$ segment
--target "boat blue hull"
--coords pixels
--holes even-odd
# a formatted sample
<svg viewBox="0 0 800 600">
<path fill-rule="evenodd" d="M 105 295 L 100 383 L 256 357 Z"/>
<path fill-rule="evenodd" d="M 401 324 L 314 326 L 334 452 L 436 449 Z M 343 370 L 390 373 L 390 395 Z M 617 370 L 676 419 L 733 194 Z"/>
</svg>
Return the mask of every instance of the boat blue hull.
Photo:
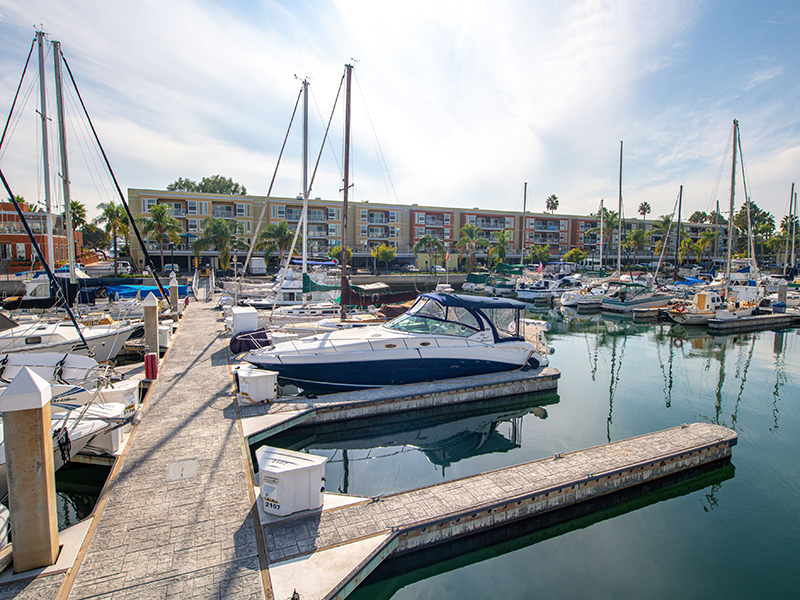
<svg viewBox="0 0 800 600">
<path fill-rule="evenodd" d="M 257 367 L 278 372 L 279 380 L 283 383 L 293 384 L 305 390 L 324 391 L 343 391 L 435 381 L 445 379 L 510 371 L 520 367 L 500 362 L 456 359 L 403 360 L 350 362 L 319 364 L 290 365 L 257 363 Z M 531 357 L 527 366 L 534 368 L 540 366 L 536 357 Z"/>
</svg>

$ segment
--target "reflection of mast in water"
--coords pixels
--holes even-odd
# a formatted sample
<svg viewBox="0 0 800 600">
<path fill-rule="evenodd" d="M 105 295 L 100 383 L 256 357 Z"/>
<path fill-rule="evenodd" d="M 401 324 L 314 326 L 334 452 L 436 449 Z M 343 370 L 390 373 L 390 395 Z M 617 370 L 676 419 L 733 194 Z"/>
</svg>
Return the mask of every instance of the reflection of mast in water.
<svg viewBox="0 0 800 600">
<path fill-rule="evenodd" d="M 787 379 L 785 372 L 785 361 L 784 332 L 776 330 L 773 345 L 773 351 L 775 355 L 775 367 L 776 379 L 773 391 L 772 414 L 773 414 L 774 426 L 769 428 L 770 433 L 774 433 L 778 428 L 778 400 L 780 400 L 780 388 L 786 383 Z"/>
<path fill-rule="evenodd" d="M 736 425 L 738 418 L 738 411 L 739 403 L 743 394 L 744 388 L 746 383 L 747 375 L 754 351 L 755 343 L 757 336 L 753 334 L 751 346 L 743 365 L 741 368 L 741 382 L 734 406 L 734 410 L 731 416 L 731 429 L 736 430 Z M 738 360 L 737 362 L 737 369 L 738 367 Z"/>
<path fill-rule="evenodd" d="M 627 336 L 624 336 L 622 346 L 620 353 L 619 359 L 617 362 L 617 338 L 615 335 L 612 339 L 611 374 L 609 384 L 609 411 L 607 421 L 607 442 L 611 442 L 610 428 L 612 424 L 613 410 L 613 399 L 620 375 L 622 362 L 624 355 Z"/>
<path fill-rule="evenodd" d="M 720 418 L 722 403 L 722 391 L 724 386 L 725 376 L 725 363 L 727 343 L 722 344 L 719 361 L 719 375 L 715 395 L 715 413 L 714 424 L 719 425 L 720 423 Z"/>
<path fill-rule="evenodd" d="M 664 391 L 666 408 L 671 408 L 671 395 L 674 381 L 673 376 L 673 371 L 676 346 L 680 347 L 683 342 L 680 338 L 673 337 L 669 337 L 669 346 L 668 369 L 666 370 L 661 356 L 660 345 L 656 343 L 656 350 L 659 363 L 664 380 Z"/>
<path fill-rule="evenodd" d="M 708 506 L 703 506 L 704 512 L 709 512 L 715 508 L 718 504 L 718 500 L 716 494 L 722 487 L 721 483 L 717 483 L 712 485 L 709 493 L 705 494 L 705 498 L 707 502 Z"/>
</svg>

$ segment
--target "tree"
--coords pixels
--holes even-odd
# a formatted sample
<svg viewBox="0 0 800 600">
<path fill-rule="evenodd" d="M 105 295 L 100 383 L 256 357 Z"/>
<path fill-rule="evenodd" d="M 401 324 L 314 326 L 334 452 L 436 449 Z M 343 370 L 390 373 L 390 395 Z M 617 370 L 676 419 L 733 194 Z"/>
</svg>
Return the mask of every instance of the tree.
<svg viewBox="0 0 800 600">
<path fill-rule="evenodd" d="M 694 249 L 694 242 L 688 237 L 683 237 L 678 252 L 679 265 L 685 263 L 686 257 L 693 253 Z M 677 265 L 676 267 L 676 273 L 677 271 Z"/>
<path fill-rule="evenodd" d="M 550 249 L 549 245 L 535 245 L 531 247 L 528 257 L 531 263 L 547 264 L 550 258 Z"/>
<path fill-rule="evenodd" d="M 110 241 L 110 236 L 102 229 L 93 224 L 86 223 L 81 229 L 84 246 L 91 248 L 97 251 L 105 251 Z"/>
<path fill-rule="evenodd" d="M 213 248 L 219 253 L 219 265 L 222 270 L 227 270 L 230 262 L 230 254 L 234 244 L 233 241 L 235 236 L 243 232 L 241 223 L 233 220 L 228 220 L 221 218 L 208 218 L 203 221 L 201 235 L 195 242 L 195 249 L 199 248 L 200 251 Z"/>
<path fill-rule="evenodd" d="M 702 236 L 698 241 L 693 244 L 692 249 L 695 255 L 697 263 L 701 265 L 703 254 L 711 243 L 711 241 L 708 237 Z"/>
<path fill-rule="evenodd" d="M 74 200 L 70 200 L 72 226 L 74 230 L 77 230 L 84 226 L 87 222 L 87 217 L 86 208 L 80 201 Z"/>
<path fill-rule="evenodd" d="M 332 247 L 328 252 L 328 256 L 332 259 L 338 260 L 341 265 L 342 259 L 342 247 L 339 245 Z M 347 261 L 350 265 L 352 258 L 353 254 L 352 250 L 349 246 L 347 249 Z"/>
<path fill-rule="evenodd" d="M 383 243 L 379 246 L 375 246 L 371 249 L 371 253 L 375 261 L 384 261 L 386 264 L 386 270 L 389 271 L 389 262 L 393 260 L 397 257 L 397 252 L 395 247 Z"/>
<path fill-rule="evenodd" d="M 417 255 L 422 251 L 428 254 L 431 262 L 430 267 L 434 266 L 439 255 L 443 257 L 447 253 L 444 245 L 440 239 L 431 235 L 425 235 L 415 243 L 412 249 L 413 253 Z"/>
<path fill-rule="evenodd" d="M 163 204 L 156 204 L 150 207 L 149 216 L 142 217 L 142 233 L 147 237 L 159 243 L 160 256 L 161 260 L 161 269 L 164 270 L 165 263 L 164 254 L 164 240 L 168 239 L 177 245 L 180 241 L 179 234 L 183 232 L 183 228 L 181 224 L 172 214 L 170 206 Z"/>
<path fill-rule="evenodd" d="M 613 238 L 612 237 L 618 228 L 619 222 L 618 213 L 615 211 L 610 211 L 604 207 L 602 210 L 603 232 L 603 238 L 601 241 L 606 253 L 611 252 L 611 246 L 610 242 Z M 598 226 L 587 231 L 586 233 L 598 235 L 600 232 L 600 227 Z M 600 211 L 598 211 L 597 218 L 600 218 Z"/>
<path fill-rule="evenodd" d="M 647 238 L 647 233 L 642 229 L 637 228 L 631 230 L 627 235 L 625 241 L 625 245 L 627 249 L 633 252 L 634 260 L 638 251 L 644 244 Z"/>
<path fill-rule="evenodd" d="M 559 201 L 556 195 L 553 194 L 546 199 L 546 210 L 553 213 L 557 210 L 559 205 Z"/>
<path fill-rule="evenodd" d="M 114 275 L 118 277 L 118 233 L 122 229 L 127 227 L 129 223 L 127 213 L 123 205 L 111 201 L 97 205 L 101 212 L 94 222 L 98 224 L 105 224 L 105 231 L 111 234 L 111 240 L 113 245 L 114 267 Z"/>
<path fill-rule="evenodd" d="M 645 219 L 647 215 L 651 212 L 651 208 L 648 202 L 642 202 L 639 206 L 637 212 L 642 215 L 642 218 Z"/>
<path fill-rule="evenodd" d="M 565 254 L 563 260 L 566 262 L 575 263 L 579 263 L 586 259 L 588 253 L 578 248 L 574 248 Z"/>
<path fill-rule="evenodd" d="M 708 214 L 702 211 L 695 211 L 688 219 L 688 223 L 699 224 L 708 222 L 709 216 Z"/>
<path fill-rule="evenodd" d="M 212 193 L 232 195 L 246 195 L 247 191 L 245 187 L 234 181 L 221 175 L 214 175 L 209 177 L 203 177 L 199 183 L 189 179 L 180 178 L 167 186 L 167 190 L 174 191 L 184 191 L 206 193 Z"/>
<path fill-rule="evenodd" d="M 750 222 L 751 228 L 748 232 L 747 203 L 743 204 L 734 216 L 733 223 L 736 230 L 735 235 L 738 233 L 733 249 L 743 253 L 747 253 L 747 246 L 746 241 L 749 235 L 756 236 L 756 239 L 769 237 L 775 228 L 774 216 L 768 212 L 761 210 L 751 199 L 750 204 Z"/>
<path fill-rule="evenodd" d="M 654 222 L 652 227 L 648 232 L 651 238 L 658 238 L 655 242 L 655 253 L 659 255 L 665 243 L 667 232 L 671 230 L 672 218 L 670 215 L 662 215 L 659 219 Z"/>
<path fill-rule="evenodd" d="M 495 240 L 496 244 L 490 248 L 489 255 L 492 260 L 494 266 L 502 262 L 506 259 L 509 242 L 508 234 L 506 231 L 502 231 Z"/>
<path fill-rule="evenodd" d="M 490 246 L 489 240 L 483 237 L 483 233 L 481 228 L 475 224 L 468 224 L 460 229 L 460 238 L 457 243 L 456 246 L 459 251 L 459 258 L 463 258 L 465 254 L 468 256 L 468 272 L 472 272 L 475 268 L 476 254 L 478 246 Z"/>
<path fill-rule="evenodd" d="M 291 228 L 285 219 L 278 222 L 267 224 L 264 229 L 259 235 L 257 242 L 257 247 L 265 248 L 271 246 L 279 252 L 281 265 L 283 262 L 284 258 L 290 249 L 295 235 L 295 230 Z M 299 233 L 296 248 L 303 244 L 302 233 Z"/>
</svg>

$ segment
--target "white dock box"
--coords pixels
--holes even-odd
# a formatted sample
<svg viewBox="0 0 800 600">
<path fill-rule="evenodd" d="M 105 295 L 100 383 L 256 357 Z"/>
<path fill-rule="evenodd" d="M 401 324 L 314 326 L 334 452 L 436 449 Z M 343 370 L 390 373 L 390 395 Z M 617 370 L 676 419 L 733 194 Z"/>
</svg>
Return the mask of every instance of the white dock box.
<svg viewBox="0 0 800 600">
<path fill-rule="evenodd" d="M 231 311 L 232 317 L 232 334 L 237 334 L 242 332 L 251 331 L 258 329 L 258 311 L 252 307 L 232 307 Z"/>
<path fill-rule="evenodd" d="M 265 370 L 248 364 L 240 366 L 236 371 L 237 399 L 240 406 L 256 403 L 270 402 L 278 397 L 278 373 L 275 371 Z"/>
<path fill-rule="evenodd" d="M 260 496 L 265 512 L 279 516 L 285 516 L 301 511 L 318 509 L 322 507 L 325 480 L 324 471 L 327 458 L 268 446 L 264 446 L 256 450 L 255 454 L 259 472 Z"/>
</svg>

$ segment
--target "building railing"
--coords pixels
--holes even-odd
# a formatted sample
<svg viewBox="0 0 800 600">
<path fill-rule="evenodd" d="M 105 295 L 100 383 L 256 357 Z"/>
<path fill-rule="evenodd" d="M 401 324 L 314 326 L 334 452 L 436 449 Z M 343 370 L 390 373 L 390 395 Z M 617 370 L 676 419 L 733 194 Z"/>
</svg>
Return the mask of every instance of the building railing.
<svg viewBox="0 0 800 600">
<path fill-rule="evenodd" d="M 235 214 L 233 209 L 229 209 L 227 210 L 223 208 L 214 207 L 212 210 L 212 217 L 216 218 L 231 219 L 235 219 Z"/>
</svg>

